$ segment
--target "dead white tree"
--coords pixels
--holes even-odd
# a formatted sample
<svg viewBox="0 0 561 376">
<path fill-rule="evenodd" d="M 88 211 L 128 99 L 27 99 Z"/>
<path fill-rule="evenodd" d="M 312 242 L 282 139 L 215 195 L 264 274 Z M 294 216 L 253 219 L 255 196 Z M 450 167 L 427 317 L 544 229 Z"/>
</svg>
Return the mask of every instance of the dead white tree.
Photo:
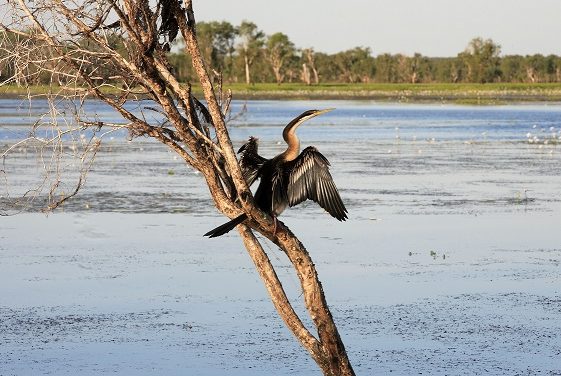
<svg viewBox="0 0 561 376">
<path fill-rule="evenodd" d="M 315 60 L 315 51 L 311 48 L 307 48 L 302 50 L 302 60 L 304 61 L 303 66 L 302 72 L 303 80 L 307 85 L 311 85 L 312 80 L 311 75 L 313 72 L 313 81 L 315 85 L 319 85 L 319 75 L 316 67 Z"/>
<path fill-rule="evenodd" d="M 160 141 L 174 151 L 190 166 L 202 173 L 218 211 L 231 218 L 245 212 L 250 220 L 238 227 L 246 249 L 254 262 L 275 307 L 287 326 L 319 366 L 324 375 L 354 375 L 353 371 L 330 311 L 312 259 L 304 246 L 292 232 L 280 222 L 276 225 L 271 217 L 257 208 L 241 172 L 224 120 L 230 98 L 217 93 L 203 61 L 197 38 L 192 2 L 188 0 L 10 0 L 3 6 L 9 12 L 3 16 L 0 46 L 0 65 L 11 70 L 3 82 L 29 86 L 48 79 L 50 89 L 47 95 L 53 108 L 49 122 L 55 126 L 52 140 L 32 135 L 27 141 L 42 145 L 49 145 L 56 155 L 49 170 L 55 174 L 54 183 L 47 185 L 53 199 L 49 203 L 51 209 L 78 191 L 104 133 L 126 128 L 132 136 L 148 136 Z M 258 231 L 281 249 L 291 262 L 300 281 L 304 302 L 315 328 L 308 329 L 294 310 L 268 257 L 252 231 Z M 83 142 L 77 155 L 81 166 L 74 189 L 67 193 L 60 193 L 56 177 L 57 163 L 62 158 L 66 134 L 85 129 L 94 131 L 94 136 Z M 204 94 L 205 106 L 192 95 L 190 84 L 182 84 L 176 78 L 167 57 L 170 45 L 180 32 Z M 80 106 L 90 98 L 101 100 L 118 112 L 123 119 L 122 123 L 108 123 L 88 116 Z M 128 110 L 125 104 L 147 98 L 153 102 L 152 109 L 161 112 L 163 120 L 158 123 L 148 122 L 143 114 Z M 72 122 L 57 112 L 64 101 L 73 112 Z M 54 124 L 62 118 L 69 123 L 65 129 Z M 1 156 L 6 157 L 12 149 L 7 148 Z"/>
</svg>

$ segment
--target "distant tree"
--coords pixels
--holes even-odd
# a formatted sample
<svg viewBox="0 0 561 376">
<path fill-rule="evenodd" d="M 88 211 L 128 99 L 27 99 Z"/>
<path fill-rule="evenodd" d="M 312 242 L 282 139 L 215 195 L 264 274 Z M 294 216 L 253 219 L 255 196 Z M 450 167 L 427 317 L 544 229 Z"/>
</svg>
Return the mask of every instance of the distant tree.
<svg viewBox="0 0 561 376">
<path fill-rule="evenodd" d="M 500 78 L 501 73 L 500 68 L 500 60 L 499 56 L 500 52 L 500 45 L 497 44 L 490 39 L 483 40 L 483 39 L 479 37 L 473 39 L 469 42 L 468 46 L 464 52 L 459 54 L 458 56 L 463 62 L 467 69 L 467 73 L 465 77 L 469 82 L 480 82 L 478 83 L 492 82 Z"/>
<path fill-rule="evenodd" d="M 535 54 L 526 57 L 525 62 L 525 68 L 527 80 L 532 83 L 542 82 L 543 77 L 546 70 L 545 65 L 545 59 L 543 55 L 539 54 Z"/>
<path fill-rule="evenodd" d="M 247 21 L 243 21 L 237 29 L 240 42 L 237 45 L 238 54 L 242 57 L 243 61 L 246 85 L 252 83 L 251 77 L 251 73 L 250 71 L 255 59 L 260 55 L 264 44 L 264 33 L 258 29 L 256 24 Z"/>
<path fill-rule="evenodd" d="M 505 82 L 520 82 L 524 81 L 525 76 L 524 71 L 524 57 L 519 55 L 508 55 L 501 58 L 500 68 L 502 73 L 502 80 Z"/>
<path fill-rule="evenodd" d="M 309 85 L 319 83 L 320 79 L 325 82 L 368 82 L 373 79 L 378 82 L 394 83 L 399 82 L 413 83 L 426 82 L 535 82 L 561 82 L 561 57 L 554 55 L 545 56 L 538 54 L 524 57 L 515 55 L 500 57 L 500 46 L 490 39 L 473 38 L 465 49 L 455 57 L 427 57 L 415 52 L 414 56 L 381 54 L 374 58 L 368 48 L 357 47 L 332 54 L 317 52 L 311 47 L 299 51 L 284 33 L 276 33 L 266 38 L 263 32 L 253 22 L 243 21 L 237 28 L 225 21 L 201 22 L 198 26 L 198 36 L 202 53 L 207 70 L 221 73 L 228 81 L 265 82 L 301 81 Z M 189 57 L 184 55 L 184 40 L 180 37 L 172 42 L 171 53 L 168 43 L 165 49 L 177 76 L 184 82 L 194 73 Z M 56 77 L 36 70 L 33 63 L 26 66 L 7 64 L 0 50 L 0 78 L 11 75 L 13 69 L 26 70 L 26 79 L 37 84 L 66 79 L 63 74 L 57 73 Z M 123 50 L 123 41 L 119 39 L 119 29 L 107 29 L 106 36 L 111 46 L 124 56 L 128 52 Z M 115 77 L 111 65 L 101 60 L 95 77 Z"/>
<path fill-rule="evenodd" d="M 559 70 L 559 57 L 558 57 L 554 55 L 549 55 L 545 57 L 545 73 L 547 77 L 547 82 L 553 82 L 558 81 L 557 76 L 558 78 L 559 73 L 561 73 Z"/>
<path fill-rule="evenodd" d="M 226 21 L 222 21 L 215 25 L 215 38 L 214 42 L 215 46 L 215 52 L 220 63 L 219 68 L 228 76 L 230 76 L 232 72 L 233 58 L 235 40 L 237 36 L 237 30 L 233 25 Z"/>
<path fill-rule="evenodd" d="M 287 35 L 279 32 L 269 36 L 266 43 L 266 55 L 275 77 L 277 84 L 279 84 L 283 82 L 285 75 L 284 69 L 286 63 L 295 53 L 295 48 L 293 44 L 289 39 Z"/>
<path fill-rule="evenodd" d="M 409 57 L 404 55 L 398 55 L 397 59 L 398 61 L 398 74 L 403 82 L 414 83 L 418 83 L 431 76 L 431 70 L 430 63 L 428 58 L 424 57 L 419 53 L 415 53 L 413 57 Z"/>
<path fill-rule="evenodd" d="M 315 61 L 316 59 L 316 54 L 312 48 L 302 49 L 302 81 L 306 83 L 307 85 L 311 85 L 313 79 L 314 84 L 319 84 L 319 76 Z"/>
<path fill-rule="evenodd" d="M 384 53 L 385 54 L 378 55 L 376 59 L 376 78 L 378 82 L 386 82 L 388 83 L 397 82 L 398 75 L 397 72 L 397 67 L 398 63 L 396 58 L 390 54 Z"/>
<path fill-rule="evenodd" d="M 294 49 L 294 54 L 287 56 L 284 66 L 284 81 L 290 83 L 297 82 L 301 80 L 302 76 L 301 72 L 302 68 L 302 61 L 301 56 L 297 54 L 298 50 Z"/>
<path fill-rule="evenodd" d="M 455 83 L 463 82 L 464 78 L 462 78 L 466 75 L 466 71 L 465 67 L 463 63 L 460 58 L 456 58 L 451 61 L 450 66 L 450 82 Z"/>
<path fill-rule="evenodd" d="M 561 60 L 558 56 L 552 55 L 545 56 L 540 54 L 533 54 L 535 55 L 526 56 L 524 66 L 525 68 L 527 81 L 534 83 L 537 82 L 559 82 L 561 78 Z"/>
<path fill-rule="evenodd" d="M 213 31 L 212 24 L 208 22 L 200 21 L 197 26 L 197 34 L 201 50 L 202 56 L 206 64 L 207 68 L 212 66 L 214 62 L 212 61 L 214 44 L 214 35 Z"/>
<path fill-rule="evenodd" d="M 230 76 L 232 72 L 234 45 L 237 34 L 237 30 L 233 25 L 226 21 L 219 22 L 213 21 L 211 22 L 200 22 L 198 25 L 198 37 L 200 41 L 203 55 L 207 68 L 213 69 L 226 75 Z"/>
<path fill-rule="evenodd" d="M 355 48 L 340 52 L 333 56 L 334 63 L 339 71 L 339 80 L 350 83 L 359 82 L 369 82 L 375 73 L 375 66 L 374 59 L 371 55 L 371 51 L 369 48 L 355 47 Z"/>
<path fill-rule="evenodd" d="M 425 82 L 452 82 L 452 69 L 454 62 L 455 58 L 441 57 L 432 58 L 426 57 L 428 66 L 427 68 L 429 72 L 427 77 L 425 77 Z"/>
<path fill-rule="evenodd" d="M 316 68 L 318 75 L 318 81 L 322 81 L 331 82 L 338 81 L 338 75 L 337 68 L 333 62 L 333 56 L 325 53 L 319 52 L 314 52 L 314 60 Z"/>
<path fill-rule="evenodd" d="M 561 57 L 556 55 L 554 55 L 555 65 L 555 82 L 561 82 Z"/>
</svg>

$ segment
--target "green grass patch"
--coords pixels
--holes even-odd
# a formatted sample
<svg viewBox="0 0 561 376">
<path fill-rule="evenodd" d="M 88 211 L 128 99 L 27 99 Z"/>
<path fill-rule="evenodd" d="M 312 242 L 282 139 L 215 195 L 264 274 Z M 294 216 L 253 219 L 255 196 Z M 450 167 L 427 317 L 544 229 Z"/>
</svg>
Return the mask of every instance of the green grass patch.
<svg viewBox="0 0 561 376">
<path fill-rule="evenodd" d="M 229 84 L 224 87 L 231 90 L 236 98 L 257 98 L 338 99 L 369 99 L 393 101 L 448 101 L 460 104 L 477 104 L 481 105 L 502 104 L 510 102 L 537 101 L 561 101 L 561 83 L 543 83 L 538 84 L 510 83 L 473 84 L 467 83 L 456 84 L 450 83 L 411 84 L 369 83 L 350 84 L 334 83 L 327 83 L 316 85 L 307 85 L 299 83 L 275 84 L 268 83 L 251 85 L 241 84 Z"/>
<path fill-rule="evenodd" d="M 409 84 L 403 83 L 358 83 L 354 84 L 334 83 L 324 83 L 317 85 L 307 85 L 299 83 L 284 83 L 279 85 L 272 83 L 260 83 L 251 85 L 243 84 L 228 84 L 224 86 L 234 92 L 239 91 L 257 92 L 278 91 L 284 92 L 299 91 L 332 91 L 336 92 L 340 91 L 344 92 L 353 91 L 372 91 L 393 92 L 398 91 L 421 92 L 429 91 L 438 92 L 469 92 L 480 91 L 484 92 L 493 91 L 557 91 L 561 92 L 561 83 L 540 83 L 536 84 L 524 83 L 491 83 L 483 84 L 461 83 L 460 84 L 448 83 Z"/>
<path fill-rule="evenodd" d="M 232 90 L 234 98 L 269 99 L 371 99 L 395 101 L 413 101 L 417 100 L 438 101 L 444 100 L 460 104 L 501 104 L 514 101 L 561 101 L 561 83 L 499 83 L 479 84 L 463 83 L 459 84 L 447 83 L 414 84 L 368 83 L 347 84 L 341 83 L 324 83 L 317 85 L 307 85 L 300 83 L 284 83 L 280 85 L 273 83 L 260 83 L 251 85 L 236 83 L 234 84 L 225 84 L 223 88 Z M 14 85 L 5 85 L 0 88 L 0 96 L 13 96 L 44 95 L 62 90 L 55 86 L 34 86 L 27 88 Z M 202 96 L 202 91 L 199 85 L 193 85 L 193 91 L 198 97 Z M 102 91 L 109 94 L 118 94 L 118 90 L 107 88 Z"/>
</svg>

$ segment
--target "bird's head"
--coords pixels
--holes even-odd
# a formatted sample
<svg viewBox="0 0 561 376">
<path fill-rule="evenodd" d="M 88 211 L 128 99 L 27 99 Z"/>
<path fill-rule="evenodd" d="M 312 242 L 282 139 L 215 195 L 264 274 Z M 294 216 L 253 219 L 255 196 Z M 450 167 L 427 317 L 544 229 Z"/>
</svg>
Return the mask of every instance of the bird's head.
<svg viewBox="0 0 561 376">
<path fill-rule="evenodd" d="M 292 120 L 285 128 L 283 133 L 286 134 L 291 131 L 293 132 L 300 125 L 306 121 L 312 118 L 331 111 L 335 108 L 329 108 L 320 110 L 316 109 L 312 110 L 308 110 L 304 112 Z"/>
<path fill-rule="evenodd" d="M 308 110 L 304 112 L 296 118 L 294 119 L 296 120 L 300 120 L 300 123 L 322 114 L 329 112 L 335 109 L 336 108 L 330 108 L 326 109 L 318 110 L 319 109 Z"/>
</svg>

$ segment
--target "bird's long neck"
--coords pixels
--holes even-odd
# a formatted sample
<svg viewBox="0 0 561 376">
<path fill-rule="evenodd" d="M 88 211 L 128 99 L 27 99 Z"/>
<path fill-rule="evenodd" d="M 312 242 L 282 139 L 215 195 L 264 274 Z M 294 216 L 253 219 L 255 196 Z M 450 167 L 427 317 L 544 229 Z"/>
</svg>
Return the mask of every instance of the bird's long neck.
<svg viewBox="0 0 561 376">
<path fill-rule="evenodd" d="M 290 122 L 285 128 L 283 132 L 283 138 L 288 145 L 286 151 L 281 154 L 283 160 L 287 161 L 291 161 L 297 158 L 300 152 L 300 142 L 296 134 L 296 130 L 299 125 L 305 120 L 297 118 Z"/>
</svg>

